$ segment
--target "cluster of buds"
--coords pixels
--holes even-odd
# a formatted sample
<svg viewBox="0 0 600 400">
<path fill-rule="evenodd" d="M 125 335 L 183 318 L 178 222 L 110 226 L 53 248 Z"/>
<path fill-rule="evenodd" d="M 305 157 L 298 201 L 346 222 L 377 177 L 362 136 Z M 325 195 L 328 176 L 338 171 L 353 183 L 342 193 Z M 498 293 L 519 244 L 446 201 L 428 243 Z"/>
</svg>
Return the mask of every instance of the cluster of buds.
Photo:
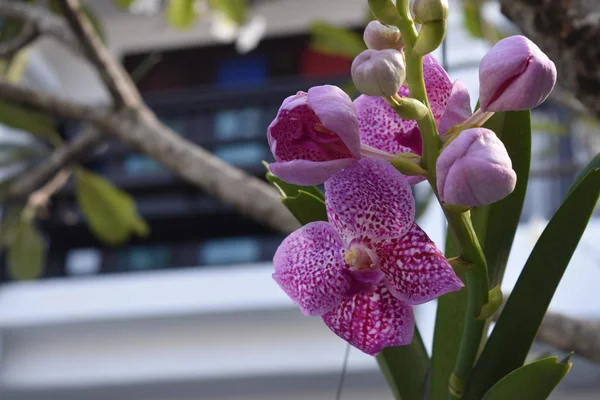
<svg viewBox="0 0 600 400">
<path fill-rule="evenodd" d="M 333 331 L 363 351 L 374 355 L 384 347 L 410 343 L 414 323 L 411 306 L 460 289 L 463 285 L 439 250 L 414 221 L 414 205 L 410 185 L 429 178 L 443 203 L 464 208 L 491 204 L 505 198 L 514 190 L 517 178 L 506 148 L 494 132 L 481 126 L 494 112 L 530 109 L 545 101 L 556 81 L 556 67 L 537 46 L 523 36 L 512 36 L 498 42 L 480 62 L 480 109 L 473 114 L 468 90 L 460 81 L 453 81 L 430 53 L 439 45 L 445 34 L 448 11 L 448 0 L 416 0 L 413 9 L 415 20 L 422 25 L 407 54 L 398 28 L 399 14 L 391 0 L 370 0 L 371 8 L 379 20 L 369 23 L 363 35 L 368 48 L 354 59 L 351 70 L 354 85 L 364 94 L 353 100 L 336 86 L 319 86 L 286 98 L 268 131 L 269 144 L 276 161 L 270 165 L 271 171 L 285 181 L 300 185 L 325 184 L 325 200 L 329 222 L 314 222 L 291 234 L 282 244 L 275 255 L 275 280 L 306 315 L 319 315 Z M 434 171 L 428 172 L 421 159 L 424 145 L 418 121 L 425 117 L 429 118 L 427 127 L 440 133 L 441 150 L 435 148 Z M 428 101 L 414 99 L 405 83 L 407 63 L 416 54 L 423 69 L 423 82 Z"/>
</svg>

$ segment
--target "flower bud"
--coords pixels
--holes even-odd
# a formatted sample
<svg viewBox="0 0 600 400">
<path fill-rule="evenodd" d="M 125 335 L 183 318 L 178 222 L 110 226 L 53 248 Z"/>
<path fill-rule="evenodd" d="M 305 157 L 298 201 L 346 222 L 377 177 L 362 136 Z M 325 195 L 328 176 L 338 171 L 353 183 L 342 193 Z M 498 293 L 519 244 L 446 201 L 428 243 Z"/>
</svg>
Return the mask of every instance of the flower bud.
<svg viewBox="0 0 600 400">
<path fill-rule="evenodd" d="M 415 0 L 413 7 L 413 11 L 416 21 L 422 24 L 438 21 L 445 21 L 448 17 L 448 0 Z"/>
<path fill-rule="evenodd" d="M 378 21 L 374 20 L 369 23 L 365 29 L 363 37 L 365 43 L 369 49 L 376 50 L 392 49 L 401 50 L 404 46 L 399 29 L 394 26 L 388 26 Z"/>
<path fill-rule="evenodd" d="M 368 0 L 369 6 L 373 15 L 380 21 L 385 24 L 391 25 L 395 25 L 400 18 L 400 15 L 396 6 L 395 2 L 391 0 Z"/>
<path fill-rule="evenodd" d="M 555 85 L 557 74 L 555 65 L 536 45 L 524 36 L 517 35 L 503 39 L 496 43 L 481 61 L 479 69 L 480 91 L 480 102 L 481 110 L 497 112 L 522 110 L 534 108 L 543 102 L 548 96 Z"/>
<path fill-rule="evenodd" d="M 444 203 L 466 206 L 478 206 L 490 204 L 498 201 L 509 195 L 514 190 L 516 183 L 516 175 L 512 168 L 512 163 L 504 145 L 491 130 L 483 128 L 472 128 L 464 131 L 444 148 L 437 161 L 436 167 L 437 175 L 437 187 L 440 198 Z"/>
<path fill-rule="evenodd" d="M 402 54 L 398 51 L 389 49 L 390 50 L 365 50 L 355 58 L 352 64 L 351 71 L 352 76 L 355 86 L 364 94 L 371 96 L 376 96 L 389 97 L 396 94 L 402 85 L 406 77 L 405 64 Z"/>
<path fill-rule="evenodd" d="M 422 25 L 413 49 L 415 53 L 421 56 L 427 55 L 437 49 L 442 43 L 445 37 L 447 26 L 447 20 L 438 20 L 426 23 Z"/>
</svg>

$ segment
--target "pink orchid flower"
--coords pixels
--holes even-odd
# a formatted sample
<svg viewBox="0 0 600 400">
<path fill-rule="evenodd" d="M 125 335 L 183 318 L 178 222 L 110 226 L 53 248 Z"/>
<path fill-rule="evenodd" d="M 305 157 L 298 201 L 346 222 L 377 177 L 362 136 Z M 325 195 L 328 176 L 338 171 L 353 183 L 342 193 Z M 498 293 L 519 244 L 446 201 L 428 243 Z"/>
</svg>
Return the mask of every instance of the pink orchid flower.
<svg viewBox="0 0 600 400">
<path fill-rule="evenodd" d="M 415 222 L 415 206 L 408 180 L 388 163 L 379 159 L 365 158 L 352 163 L 325 182 L 326 205 L 329 222 L 313 222 L 295 231 L 282 242 L 274 257 L 274 279 L 293 301 L 298 304 L 303 314 L 321 316 L 328 327 L 335 333 L 365 353 L 375 355 L 385 347 L 410 344 L 413 334 L 414 320 L 411 306 L 424 303 L 447 293 L 459 290 L 463 285 L 441 252 Z"/>
<path fill-rule="evenodd" d="M 327 85 L 312 87 L 307 92 L 300 92 L 285 99 L 275 119 L 268 128 L 267 138 L 276 162 L 269 164 L 272 173 L 289 183 L 308 186 L 321 184 L 350 163 L 364 156 L 372 156 L 390 160 L 394 156 L 374 148 L 361 144 L 358 132 L 358 122 L 354 105 L 349 96 L 336 86 Z"/>
<path fill-rule="evenodd" d="M 398 116 L 391 106 L 387 104 L 383 98 L 361 95 L 354 102 L 358 119 L 360 140 L 365 144 L 386 152 L 394 154 L 405 152 L 410 152 L 421 155 L 422 147 L 420 132 L 416 121 L 410 120 L 405 120 Z M 459 81 L 452 83 L 448 75 L 433 56 L 427 54 L 424 58 L 424 79 L 427 93 L 434 117 L 440 129 L 440 135 L 453 126 L 467 119 L 471 114 L 470 98 L 467 88 Z M 403 97 L 411 95 L 405 84 L 400 89 L 398 94 Z M 414 184 L 423 181 L 423 177 L 409 177 L 409 183 Z"/>
</svg>

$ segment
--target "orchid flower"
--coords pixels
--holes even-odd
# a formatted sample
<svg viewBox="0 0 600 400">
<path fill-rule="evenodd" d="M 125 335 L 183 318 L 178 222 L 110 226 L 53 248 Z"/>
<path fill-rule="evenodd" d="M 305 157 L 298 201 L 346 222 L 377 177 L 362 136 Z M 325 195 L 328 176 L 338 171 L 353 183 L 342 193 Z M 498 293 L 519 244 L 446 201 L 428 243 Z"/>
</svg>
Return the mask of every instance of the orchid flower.
<svg viewBox="0 0 600 400">
<path fill-rule="evenodd" d="M 306 315 L 320 316 L 332 331 L 365 353 L 375 355 L 387 346 L 407 345 L 412 341 L 414 322 L 411 306 L 424 303 L 447 293 L 459 290 L 463 285 L 450 266 L 442 253 L 415 222 L 415 206 L 408 180 L 386 161 L 373 158 L 365 158 L 351 163 L 325 182 L 325 194 L 328 222 L 315 222 L 308 224 L 289 235 L 279 247 L 274 257 L 274 279 Z"/>
<path fill-rule="evenodd" d="M 358 132 L 358 123 L 353 102 L 348 95 L 336 86 L 327 85 L 313 87 L 307 92 L 300 92 L 285 99 L 275 119 L 268 128 L 267 136 L 271 151 L 276 161 L 269 166 L 272 173 L 289 183 L 300 185 L 315 185 L 320 184 L 352 162 L 364 156 L 376 156 L 386 159 L 392 158 L 392 155 L 367 146 L 361 145 Z"/>
</svg>

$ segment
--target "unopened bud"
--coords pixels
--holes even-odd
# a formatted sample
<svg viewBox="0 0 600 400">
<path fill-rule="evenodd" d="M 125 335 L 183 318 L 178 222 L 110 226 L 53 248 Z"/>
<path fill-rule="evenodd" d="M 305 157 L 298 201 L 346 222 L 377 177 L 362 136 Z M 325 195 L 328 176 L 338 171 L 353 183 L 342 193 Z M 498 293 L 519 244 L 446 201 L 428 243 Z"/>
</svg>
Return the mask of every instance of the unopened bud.
<svg viewBox="0 0 600 400">
<path fill-rule="evenodd" d="M 354 83 L 358 90 L 367 95 L 372 96 L 376 96 L 389 97 L 396 94 L 404 82 L 406 76 L 404 59 L 401 53 L 395 50 L 387 49 L 389 50 L 366 50 L 361 53 L 354 59 L 351 69 L 351 73 Z"/>
<path fill-rule="evenodd" d="M 436 164 L 437 180 L 437 187 L 440 198 L 444 203 L 466 206 L 478 206 L 492 204 L 506 197 L 514 190 L 516 183 L 516 175 L 512 168 L 511 160 L 504 145 L 498 138 L 493 131 L 483 128 L 472 128 L 464 131 L 444 148 L 439 157 Z"/>
<path fill-rule="evenodd" d="M 365 29 L 363 37 L 365 43 L 369 49 L 376 50 L 392 49 L 401 50 L 404 46 L 399 29 L 396 27 L 383 24 L 378 21 L 374 20 L 369 23 Z"/>
<path fill-rule="evenodd" d="M 447 20 L 443 19 L 444 20 L 437 20 L 425 23 L 421 27 L 414 48 L 415 53 L 421 56 L 424 56 L 436 50 L 442 43 L 445 37 L 447 26 Z"/>
<path fill-rule="evenodd" d="M 480 100 L 481 110 L 498 112 L 523 110 L 534 108 L 543 102 L 551 92 L 556 82 L 557 74 L 555 64 L 532 42 L 523 36 L 518 35 L 505 38 L 496 43 L 481 61 L 479 69 L 480 91 Z"/>
<path fill-rule="evenodd" d="M 424 24 L 431 22 L 447 20 L 448 16 L 448 0 L 415 0 L 413 7 L 413 12 L 415 16 L 415 20 L 419 23 Z"/>
</svg>

